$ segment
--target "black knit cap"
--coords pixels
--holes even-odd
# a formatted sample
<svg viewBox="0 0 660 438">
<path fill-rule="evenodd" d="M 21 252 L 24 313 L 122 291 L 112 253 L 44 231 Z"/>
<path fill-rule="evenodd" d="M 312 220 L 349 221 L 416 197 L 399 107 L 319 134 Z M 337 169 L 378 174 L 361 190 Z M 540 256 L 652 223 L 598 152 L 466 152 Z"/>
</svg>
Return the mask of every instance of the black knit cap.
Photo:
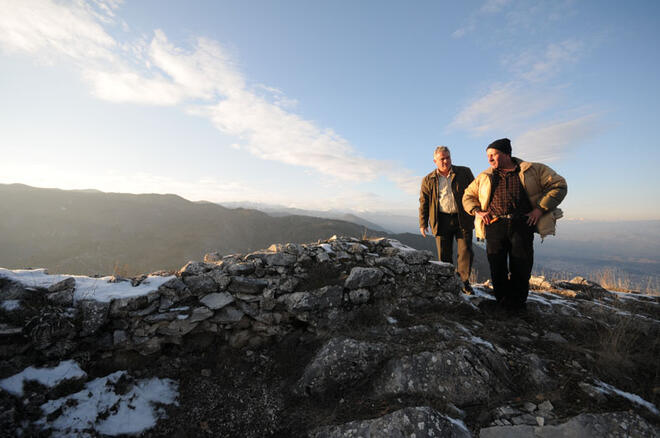
<svg viewBox="0 0 660 438">
<path fill-rule="evenodd" d="M 508 155 L 511 155 L 512 151 L 511 144 L 510 140 L 507 138 L 503 138 L 495 141 L 488 145 L 487 149 L 493 148 L 498 150 Z"/>
</svg>

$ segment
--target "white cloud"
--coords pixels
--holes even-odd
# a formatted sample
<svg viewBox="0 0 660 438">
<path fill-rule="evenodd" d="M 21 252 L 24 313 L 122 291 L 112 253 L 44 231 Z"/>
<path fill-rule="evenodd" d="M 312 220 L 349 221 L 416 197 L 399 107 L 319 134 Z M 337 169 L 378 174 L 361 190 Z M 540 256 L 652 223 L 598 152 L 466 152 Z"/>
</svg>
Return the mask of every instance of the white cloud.
<svg viewBox="0 0 660 438">
<path fill-rule="evenodd" d="M 477 24 L 484 16 L 496 14 L 506 7 L 513 0 L 486 0 L 482 6 L 477 11 L 472 13 L 467 19 L 465 24 L 452 33 L 452 38 L 461 38 L 473 32 L 477 29 Z"/>
<path fill-rule="evenodd" d="M 590 137 L 599 130 L 599 125 L 597 116 L 592 114 L 565 121 L 557 122 L 547 124 L 533 128 L 522 133 L 513 140 L 514 152 L 524 157 L 529 160 L 540 161 L 552 161 L 558 159 L 566 150 L 579 144 Z"/>
<path fill-rule="evenodd" d="M 137 103 L 153 105 L 164 105 L 168 106 L 175 105 L 183 100 L 184 92 L 180 87 L 161 75 L 156 75 L 150 78 L 146 78 L 130 70 L 110 72 L 98 70 L 85 70 L 82 75 L 91 85 L 93 94 L 100 99 L 118 103 Z"/>
<path fill-rule="evenodd" d="M 260 85 L 250 86 L 235 64 L 218 43 L 206 38 L 196 38 L 190 51 L 170 43 L 162 30 L 156 30 L 151 41 L 137 40 L 133 43 L 119 44 L 103 29 L 106 24 L 120 22 L 115 12 L 121 2 L 117 0 L 96 0 L 91 4 L 80 1 L 60 3 L 43 0 L 4 0 L 5 6 L 0 18 L 0 44 L 5 50 L 28 53 L 47 58 L 62 54 L 74 60 L 95 96 L 106 101 L 155 105 L 181 106 L 188 112 L 209 118 L 220 131 L 238 137 L 242 148 L 259 158 L 309 168 L 326 175 L 357 182 L 370 181 L 381 175 L 403 174 L 407 171 L 381 161 L 362 157 L 348 141 L 332 130 L 320 127 L 315 123 L 286 110 L 295 102 L 279 90 Z M 265 88 L 271 96 L 257 94 Z M 404 183 L 403 188 L 409 190 L 409 185 Z"/>
<path fill-rule="evenodd" d="M 567 110 L 562 108 L 564 104 L 562 95 L 557 88 L 549 88 L 533 89 L 522 82 L 513 82 L 506 84 L 499 84 L 492 87 L 490 91 L 483 96 L 476 99 L 459 112 L 449 127 L 464 130 L 476 135 L 490 135 L 494 138 L 507 137 L 515 139 L 514 153 L 530 160 L 556 160 L 571 147 L 579 146 L 581 142 L 596 134 L 601 128 L 598 122 L 598 114 L 592 112 L 585 114 L 588 110 L 581 108 Z"/>
<path fill-rule="evenodd" d="M 584 46 L 583 42 L 573 39 L 568 39 L 559 43 L 550 43 L 540 56 L 535 54 L 531 51 L 527 51 L 515 57 L 509 55 L 502 60 L 505 67 L 516 74 L 520 78 L 532 82 L 541 82 L 549 79 L 557 74 L 568 65 L 573 64 L 578 61 Z"/>
<path fill-rule="evenodd" d="M 596 114 L 586 114 L 583 109 L 571 108 L 567 101 L 570 84 L 565 81 L 559 85 L 555 80 L 568 66 L 577 62 L 584 51 L 584 42 L 569 37 L 563 41 L 548 43 L 541 49 L 526 49 L 517 54 L 509 54 L 509 44 L 501 62 L 509 79 L 504 83 L 493 83 L 485 92 L 478 95 L 461 108 L 448 127 L 452 129 L 460 129 L 478 136 L 489 135 L 493 138 L 508 137 L 513 138 L 517 136 L 528 158 L 553 160 L 557 158 L 571 146 L 575 146 L 597 132 Z M 543 26 L 545 21 L 559 17 L 557 11 L 571 12 L 571 1 L 560 1 L 554 5 L 526 2 L 489 0 L 469 18 L 467 29 L 476 30 L 478 17 L 480 26 L 494 24 L 484 22 L 487 16 L 502 13 L 507 35 L 503 41 L 507 41 L 520 30 L 536 25 Z M 497 47 L 496 37 L 493 45 Z"/>
<path fill-rule="evenodd" d="M 485 95 L 479 97 L 462 109 L 450 124 L 450 128 L 456 128 L 470 131 L 476 134 L 484 134 L 494 132 L 510 132 L 517 129 L 530 119 L 551 107 L 555 102 L 555 98 L 551 95 L 534 91 L 514 82 L 493 85 Z"/>
<path fill-rule="evenodd" d="M 527 34 L 562 18 L 573 14 L 573 0 L 556 0 L 551 2 L 532 0 L 486 0 L 466 18 L 465 23 L 451 35 L 455 38 L 461 38 L 471 33 L 475 33 L 493 35 L 497 33 L 505 33 L 510 35 L 523 33 Z"/>
<path fill-rule="evenodd" d="M 496 13 L 500 11 L 507 5 L 512 2 L 509 0 L 486 0 L 479 10 L 484 13 Z"/>
<path fill-rule="evenodd" d="M 0 47 L 9 52 L 25 52 L 38 55 L 51 62 L 54 55 L 64 55 L 78 61 L 103 59 L 110 62 L 115 58 L 112 50 L 116 48 L 116 43 L 96 20 L 97 15 L 90 7 L 83 3 L 73 3 L 66 6 L 43 0 L 3 0 L 0 18 Z"/>
</svg>

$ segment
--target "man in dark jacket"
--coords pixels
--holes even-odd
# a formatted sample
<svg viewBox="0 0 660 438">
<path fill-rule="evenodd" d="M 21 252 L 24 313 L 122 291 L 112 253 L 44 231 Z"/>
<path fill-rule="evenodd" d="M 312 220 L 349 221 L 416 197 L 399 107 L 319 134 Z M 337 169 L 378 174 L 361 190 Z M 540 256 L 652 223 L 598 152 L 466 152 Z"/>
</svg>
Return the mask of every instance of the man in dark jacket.
<svg viewBox="0 0 660 438">
<path fill-rule="evenodd" d="M 431 235 L 435 236 L 439 260 L 449 263 L 453 263 L 453 239 L 457 240 L 457 270 L 464 285 L 464 292 L 471 293 L 472 289 L 469 280 L 473 259 L 472 240 L 472 231 L 474 227 L 474 219 L 464 209 L 461 201 L 466 187 L 475 179 L 469 167 L 452 166 L 450 151 L 446 146 L 438 146 L 434 152 L 434 162 L 437 168 L 422 179 L 421 185 L 419 211 L 419 222 L 421 235 L 426 236 L 430 224 Z"/>
</svg>

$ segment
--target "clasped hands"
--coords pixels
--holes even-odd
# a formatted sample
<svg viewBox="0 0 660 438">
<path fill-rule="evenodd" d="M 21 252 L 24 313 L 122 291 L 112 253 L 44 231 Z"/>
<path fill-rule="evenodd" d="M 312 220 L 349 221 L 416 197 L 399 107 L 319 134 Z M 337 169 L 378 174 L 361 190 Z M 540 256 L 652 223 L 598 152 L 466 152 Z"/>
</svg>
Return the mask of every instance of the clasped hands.
<svg viewBox="0 0 660 438">
<path fill-rule="evenodd" d="M 536 207 L 530 212 L 525 215 L 527 218 L 526 223 L 530 226 L 535 226 L 540 218 L 543 214 L 543 212 L 540 208 Z M 479 216 L 486 225 L 488 225 L 496 220 L 489 212 L 485 211 L 476 211 L 475 215 Z"/>
</svg>

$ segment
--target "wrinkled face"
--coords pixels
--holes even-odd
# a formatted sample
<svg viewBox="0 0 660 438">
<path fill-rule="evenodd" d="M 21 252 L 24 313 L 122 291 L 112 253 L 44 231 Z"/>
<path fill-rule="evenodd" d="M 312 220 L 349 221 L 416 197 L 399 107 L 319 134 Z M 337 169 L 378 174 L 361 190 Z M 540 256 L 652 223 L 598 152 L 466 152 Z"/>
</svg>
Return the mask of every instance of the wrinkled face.
<svg viewBox="0 0 660 438">
<path fill-rule="evenodd" d="M 511 161 L 510 156 L 497 149 L 489 148 L 487 151 L 487 155 L 488 161 L 490 165 L 493 169 L 507 168 L 511 165 Z"/>
<path fill-rule="evenodd" d="M 439 171 L 443 174 L 447 174 L 451 167 L 451 161 L 450 152 L 444 151 L 439 154 L 434 156 L 434 160 L 433 160 L 437 167 Z"/>
</svg>

